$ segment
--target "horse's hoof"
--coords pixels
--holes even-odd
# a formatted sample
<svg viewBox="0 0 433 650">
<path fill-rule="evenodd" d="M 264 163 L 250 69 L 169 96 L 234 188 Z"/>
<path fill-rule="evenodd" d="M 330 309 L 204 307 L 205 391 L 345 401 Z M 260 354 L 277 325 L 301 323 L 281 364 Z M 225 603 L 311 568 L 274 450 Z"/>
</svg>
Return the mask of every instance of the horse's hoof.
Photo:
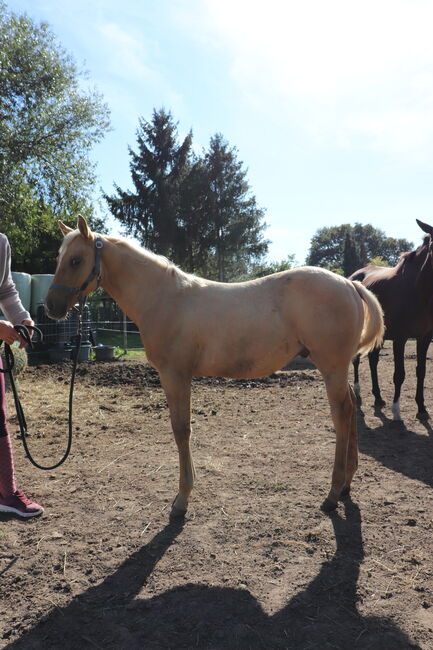
<svg viewBox="0 0 433 650">
<path fill-rule="evenodd" d="M 320 509 L 325 513 L 329 513 L 336 509 L 337 507 L 337 503 L 330 500 L 331 499 L 326 498 L 321 505 Z"/>
<path fill-rule="evenodd" d="M 341 500 L 343 500 L 350 496 L 350 486 L 343 488 L 339 498 Z"/>
<path fill-rule="evenodd" d="M 187 511 L 184 509 L 173 506 L 170 513 L 170 519 L 173 520 L 177 520 L 184 519 Z"/>
<path fill-rule="evenodd" d="M 429 420 L 430 418 L 429 412 L 425 410 L 417 413 L 416 418 L 422 422 L 425 422 Z"/>
</svg>

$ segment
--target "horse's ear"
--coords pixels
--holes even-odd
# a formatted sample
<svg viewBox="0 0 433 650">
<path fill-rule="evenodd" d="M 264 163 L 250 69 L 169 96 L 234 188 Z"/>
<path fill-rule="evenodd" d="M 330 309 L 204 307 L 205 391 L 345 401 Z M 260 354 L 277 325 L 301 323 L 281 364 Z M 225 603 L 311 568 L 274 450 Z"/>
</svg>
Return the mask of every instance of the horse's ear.
<svg viewBox="0 0 433 650">
<path fill-rule="evenodd" d="M 77 227 L 84 238 L 90 239 L 91 237 L 91 231 L 84 217 L 80 214 L 81 215 L 78 215 Z"/>
<path fill-rule="evenodd" d="M 61 231 L 64 236 L 66 236 L 70 231 L 71 233 L 73 229 L 64 224 L 62 221 L 58 220 L 58 224 Z"/>
<path fill-rule="evenodd" d="M 433 227 L 417 219 L 416 220 L 418 225 L 423 231 L 432 236 L 433 236 Z"/>
</svg>

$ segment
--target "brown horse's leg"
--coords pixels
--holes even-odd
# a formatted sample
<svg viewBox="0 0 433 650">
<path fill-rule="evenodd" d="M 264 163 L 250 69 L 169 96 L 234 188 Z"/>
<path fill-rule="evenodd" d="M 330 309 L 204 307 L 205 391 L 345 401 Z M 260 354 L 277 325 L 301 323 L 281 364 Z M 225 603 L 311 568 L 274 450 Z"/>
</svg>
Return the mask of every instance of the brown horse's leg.
<svg viewBox="0 0 433 650">
<path fill-rule="evenodd" d="M 353 362 L 354 378 L 354 388 L 355 394 L 360 405 L 362 404 L 361 393 L 360 394 L 359 374 L 360 356 L 359 354 L 354 357 L 352 364 Z"/>
<path fill-rule="evenodd" d="M 416 401 L 418 408 L 417 418 L 421 420 L 427 420 L 429 416 L 424 403 L 424 382 L 426 370 L 426 359 L 428 348 L 432 338 L 432 332 L 430 331 L 426 336 L 417 340 L 417 361 L 416 374 L 417 378 Z"/>
<path fill-rule="evenodd" d="M 393 377 L 394 385 L 394 394 L 392 407 L 393 419 L 395 421 L 401 421 L 400 406 L 400 399 L 401 387 L 405 378 L 404 355 L 406 340 L 394 340 L 393 344 L 394 364 L 394 373 Z"/>
<path fill-rule="evenodd" d="M 161 382 L 166 395 L 169 408 L 172 427 L 179 454 L 179 491 L 172 505 L 171 516 L 180 517 L 184 516 L 187 510 L 189 496 L 193 488 L 195 473 L 190 447 L 191 426 L 190 421 L 191 395 L 191 378 L 171 372 L 160 372 Z"/>
<path fill-rule="evenodd" d="M 370 352 L 368 356 L 372 385 L 372 392 L 375 398 L 375 407 L 383 407 L 385 404 L 384 400 L 382 399 L 379 385 L 377 368 L 378 366 L 380 352 L 380 348 L 376 348 Z"/>
<path fill-rule="evenodd" d="M 323 511 L 328 512 L 336 508 L 338 501 L 344 488 L 347 487 L 348 456 L 350 452 L 350 472 L 354 472 L 355 462 L 353 451 L 353 433 L 355 404 L 353 400 L 352 393 L 347 380 L 347 371 L 342 372 L 334 372 L 324 376 L 333 421 L 336 432 L 335 458 L 330 492 L 321 507 Z M 349 453 L 349 442 L 352 446 Z"/>
<path fill-rule="evenodd" d="M 352 403 L 353 406 L 350 427 L 348 449 L 346 472 L 346 481 L 343 489 L 339 498 L 347 497 L 350 492 L 351 483 L 354 475 L 358 467 L 358 442 L 357 431 L 356 408 L 356 395 L 349 385 L 349 390 Z"/>
</svg>

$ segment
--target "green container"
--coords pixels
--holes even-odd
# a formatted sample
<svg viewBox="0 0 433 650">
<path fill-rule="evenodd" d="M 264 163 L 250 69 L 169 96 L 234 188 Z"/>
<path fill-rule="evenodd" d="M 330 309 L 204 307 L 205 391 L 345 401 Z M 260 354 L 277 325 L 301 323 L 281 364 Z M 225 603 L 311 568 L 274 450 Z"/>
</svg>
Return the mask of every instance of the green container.
<svg viewBox="0 0 433 650">
<path fill-rule="evenodd" d="M 26 311 L 30 312 L 31 308 L 31 275 L 26 273 L 16 272 L 12 272 L 11 274 L 15 285 L 20 297 L 20 299 Z"/>
<path fill-rule="evenodd" d="M 47 293 L 50 286 L 52 282 L 54 275 L 52 274 L 33 274 L 31 277 L 31 307 L 30 312 L 33 316 L 37 316 L 37 310 L 39 306 L 44 304 Z"/>
<path fill-rule="evenodd" d="M 48 350 L 49 360 L 55 363 L 58 363 L 63 361 L 70 360 L 71 356 L 72 347 L 68 344 L 60 343 L 53 347 Z"/>
<path fill-rule="evenodd" d="M 102 361 L 113 360 L 114 356 L 115 346 L 98 345 L 93 348 L 95 355 L 95 361 Z"/>
<path fill-rule="evenodd" d="M 89 360 L 90 358 L 91 344 L 89 343 L 81 343 L 81 344 L 78 356 L 78 362 L 85 361 Z M 75 357 L 76 351 L 76 347 L 73 347 L 71 355 L 71 358 L 74 359 Z"/>
</svg>

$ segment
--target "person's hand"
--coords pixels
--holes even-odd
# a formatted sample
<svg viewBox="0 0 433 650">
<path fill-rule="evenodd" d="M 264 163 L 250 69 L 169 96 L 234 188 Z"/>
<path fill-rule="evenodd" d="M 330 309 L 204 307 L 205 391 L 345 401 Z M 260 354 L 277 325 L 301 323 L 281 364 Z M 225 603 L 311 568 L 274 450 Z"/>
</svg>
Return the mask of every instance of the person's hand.
<svg viewBox="0 0 433 650">
<path fill-rule="evenodd" d="M 31 319 L 24 319 L 21 324 L 25 326 L 28 326 L 33 327 L 34 325 L 34 321 Z M 25 340 L 20 337 L 21 340 L 20 345 L 21 349 L 23 347 L 27 344 Z M 31 339 L 32 337 L 32 330 L 29 330 L 29 333 Z"/>
<path fill-rule="evenodd" d="M 23 340 L 14 328 L 14 326 L 8 321 L 0 320 L 0 340 L 2 340 L 9 345 L 11 345 L 16 341 L 20 342 L 20 348 L 27 343 Z"/>
</svg>

